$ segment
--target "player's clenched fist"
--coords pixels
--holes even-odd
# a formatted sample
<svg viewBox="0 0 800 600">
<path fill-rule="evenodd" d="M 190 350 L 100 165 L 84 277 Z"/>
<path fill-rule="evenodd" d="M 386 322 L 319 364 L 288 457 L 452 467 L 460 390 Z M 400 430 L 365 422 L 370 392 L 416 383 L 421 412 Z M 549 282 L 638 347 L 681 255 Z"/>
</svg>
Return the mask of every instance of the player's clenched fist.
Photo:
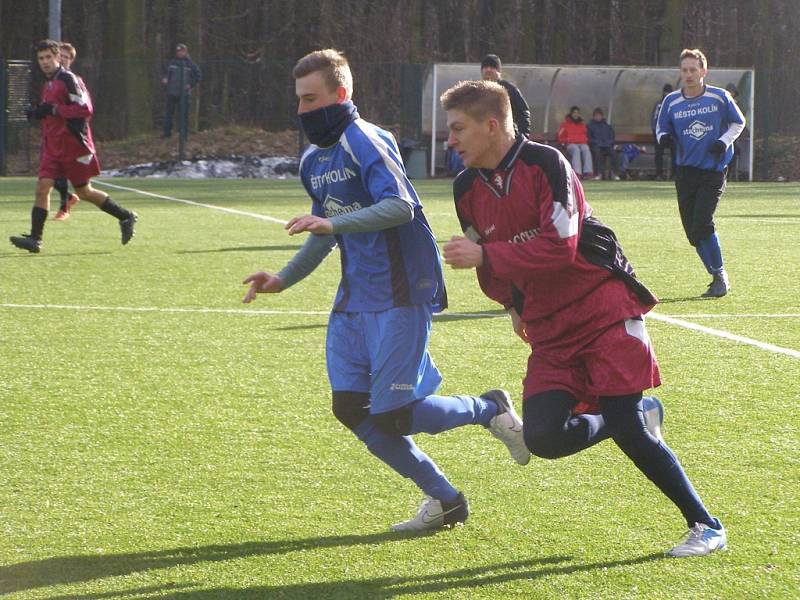
<svg viewBox="0 0 800 600">
<path fill-rule="evenodd" d="M 445 244 L 443 248 L 444 259 L 446 263 L 454 268 L 467 268 L 478 267 L 483 264 L 483 252 L 481 246 L 462 236 L 453 236 L 450 241 Z"/>
<path fill-rule="evenodd" d="M 260 272 L 249 275 L 242 283 L 251 285 L 243 299 L 243 303 L 249 303 L 253 301 L 258 293 L 278 293 L 282 291 L 283 287 L 283 281 L 279 276 L 270 274 L 265 272 Z"/>
</svg>

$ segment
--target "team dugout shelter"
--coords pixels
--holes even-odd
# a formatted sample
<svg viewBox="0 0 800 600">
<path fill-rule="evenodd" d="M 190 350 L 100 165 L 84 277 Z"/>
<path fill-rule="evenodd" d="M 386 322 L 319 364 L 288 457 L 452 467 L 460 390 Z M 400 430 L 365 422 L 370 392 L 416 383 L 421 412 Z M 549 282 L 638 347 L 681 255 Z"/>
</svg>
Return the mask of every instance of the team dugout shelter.
<svg viewBox="0 0 800 600">
<path fill-rule="evenodd" d="M 607 122 L 615 128 L 616 144 L 633 143 L 645 149 L 629 167 L 643 172 L 654 171 L 653 151 L 654 147 L 651 119 L 654 106 L 661 99 L 663 86 L 669 83 L 675 90 L 680 87 L 680 74 L 677 68 L 629 66 L 568 66 L 503 64 L 502 77 L 518 87 L 531 108 L 532 122 L 532 137 L 535 141 L 556 145 L 556 134 L 571 106 L 578 106 L 585 123 L 591 120 L 594 108 L 603 109 Z M 460 81 L 480 79 L 480 65 L 475 63 L 435 63 L 425 76 L 422 93 L 422 133 L 424 139 L 430 139 L 430 176 L 445 171 L 447 129 L 446 115 L 439 102 L 440 94 Z M 747 127 L 738 140 L 739 155 L 737 173 L 728 174 L 734 179 L 741 177 L 753 181 L 753 158 L 754 70 L 743 68 L 710 68 L 705 82 L 709 85 L 725 88 L 735 87 L 738 92 L 736 100 L 745 116 Z M 665 167 L 670 158 L 666 152 Z"/>
</svg>

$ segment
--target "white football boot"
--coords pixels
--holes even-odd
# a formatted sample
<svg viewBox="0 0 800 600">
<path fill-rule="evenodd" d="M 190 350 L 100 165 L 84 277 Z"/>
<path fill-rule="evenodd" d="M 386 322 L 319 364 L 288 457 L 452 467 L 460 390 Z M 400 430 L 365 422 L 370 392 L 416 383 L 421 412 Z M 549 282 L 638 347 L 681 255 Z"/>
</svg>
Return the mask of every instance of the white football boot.
<svg viewBox="0 0 800 600">
<path fill-rule="evenodd" d="M 482 393 L 482 398 L 495 402 L 498 406 L 498 414 L 489 421 L 488 429 L 494 436 L 505 444 L 514 460 L 521 465 L 526 465 L 530 460 L 531 454 L 525 443 L 523 432 L 523 426 L 522 421 L 515 411 L 509 393 L 499 388 Z"/>
<path fill-rule="evenodd" d="M 727 550 L 727 536 L 724 528 L 720 522 L 720 529 L 714 529 L 703 523 L 695 523 L 695 525 L 689 529 L 684 540 L 667 552 L 667 556 L 676 557 L 681 557 L 704 556 L 716 551 Z"/>
<path fill-rule="evenodd" d="M 392 525 L 393 531 L 429 531 L 445 527 L 450 527 L 459 523 L 463 524 L 469 516 L 469 504 L 462 492 L 460 493 L 455 502 L 450 503 L 441 501 L 425 495 L 419 507 L 417 514 L 410 520 Z"/>
</svg>

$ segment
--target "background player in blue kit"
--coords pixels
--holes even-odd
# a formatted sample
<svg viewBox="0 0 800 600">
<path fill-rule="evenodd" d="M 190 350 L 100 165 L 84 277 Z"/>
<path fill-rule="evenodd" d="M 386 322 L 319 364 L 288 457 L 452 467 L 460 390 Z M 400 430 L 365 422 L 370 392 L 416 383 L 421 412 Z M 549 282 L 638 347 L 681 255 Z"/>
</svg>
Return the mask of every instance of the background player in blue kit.
<svg viewBox="0 0 800 600">
<path fill-rule="evenodd" d="M 684 49 L 680 56 L 680 67 L 683 87 L 663 98 L 656 129 L 657 142 L 663 145 L 673 141 L 677 167 L 676 184 L 680 216 L 688 240 L 695 248 L 709 274 L 714 277 L 703 297 L 720 297 L 726 295 L 730 288 L 713 219 L 714 212 L 725 188 L 727 167 L 734 155 L 733 143 L 744 129 L 745 119 L 732 97 L 725 89 L 705 85 L 704 79 L 708 71 L 706 56 L 698 49 Z"/>
<path fill-rule="evenodd" d="M 243 301 L 249 303 L 260 293 L 279 293 L 310 274 L 337 244 L 340 251 L 342 276 L 330 317 L 326 343 L 327 369 L 332 390 L 334 415 L 360 439 L 374 455 L 404 477 L 410 478 L 426 495 L 415 517 L 392 527 L 396 530 L 428 530 L 465 521 L 470 510 L 465 498 L 409 436 L 421 432 L 433 434 L 467 424 L 481 424 L 505 444 L 518 464 L 527 464 L 531 457 L 522 436 L 522 425 L 505 390 L 491 390 L 480 396 L 434 396 L 442 379 L 427 350 L 433 312 L 445 309 L 447 301 L 438 249 L 416 193 L 407 177 L 394 136 L 360 118 L 351 100 L 353 84 L 348 62 L 340 51 L 329 49 L 310 53 L 298 61 L 293 70 L 301 124 L 311 144 L 300 160 L 301 181 L 312 200 L 312 214 L 295 217 L 285 226 L 289 234 L 312 233 L 295 256 L 277 275 L 259 271 L 243 280 L 251 285 Z"/>
</svg>

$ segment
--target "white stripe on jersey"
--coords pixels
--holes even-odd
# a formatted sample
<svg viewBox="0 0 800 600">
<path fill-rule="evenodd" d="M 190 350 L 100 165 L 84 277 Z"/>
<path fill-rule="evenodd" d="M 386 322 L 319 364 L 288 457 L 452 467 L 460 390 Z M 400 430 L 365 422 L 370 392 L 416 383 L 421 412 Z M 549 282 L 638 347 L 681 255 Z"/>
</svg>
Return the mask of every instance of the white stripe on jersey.
<svg viewBox="0 0 800 600">
<path fill-rule="evenodd" d="M 302 173 L 303 163 L 307 156 L 312 152 L 318 149 L 318 145 L 310 144 L 304 152 L 300 160 L 298 169 L 298 173 Z"/>
<path fill-rule="evenodd" d="M 559 202 L 553 201 L 553 211 L 552 222 L 558 233 L 559 237 L 563 239 L 577 235 L 579 222 L 579 212 L 575 210 L 571 216 L 565 207 Z"/>
</svg>

